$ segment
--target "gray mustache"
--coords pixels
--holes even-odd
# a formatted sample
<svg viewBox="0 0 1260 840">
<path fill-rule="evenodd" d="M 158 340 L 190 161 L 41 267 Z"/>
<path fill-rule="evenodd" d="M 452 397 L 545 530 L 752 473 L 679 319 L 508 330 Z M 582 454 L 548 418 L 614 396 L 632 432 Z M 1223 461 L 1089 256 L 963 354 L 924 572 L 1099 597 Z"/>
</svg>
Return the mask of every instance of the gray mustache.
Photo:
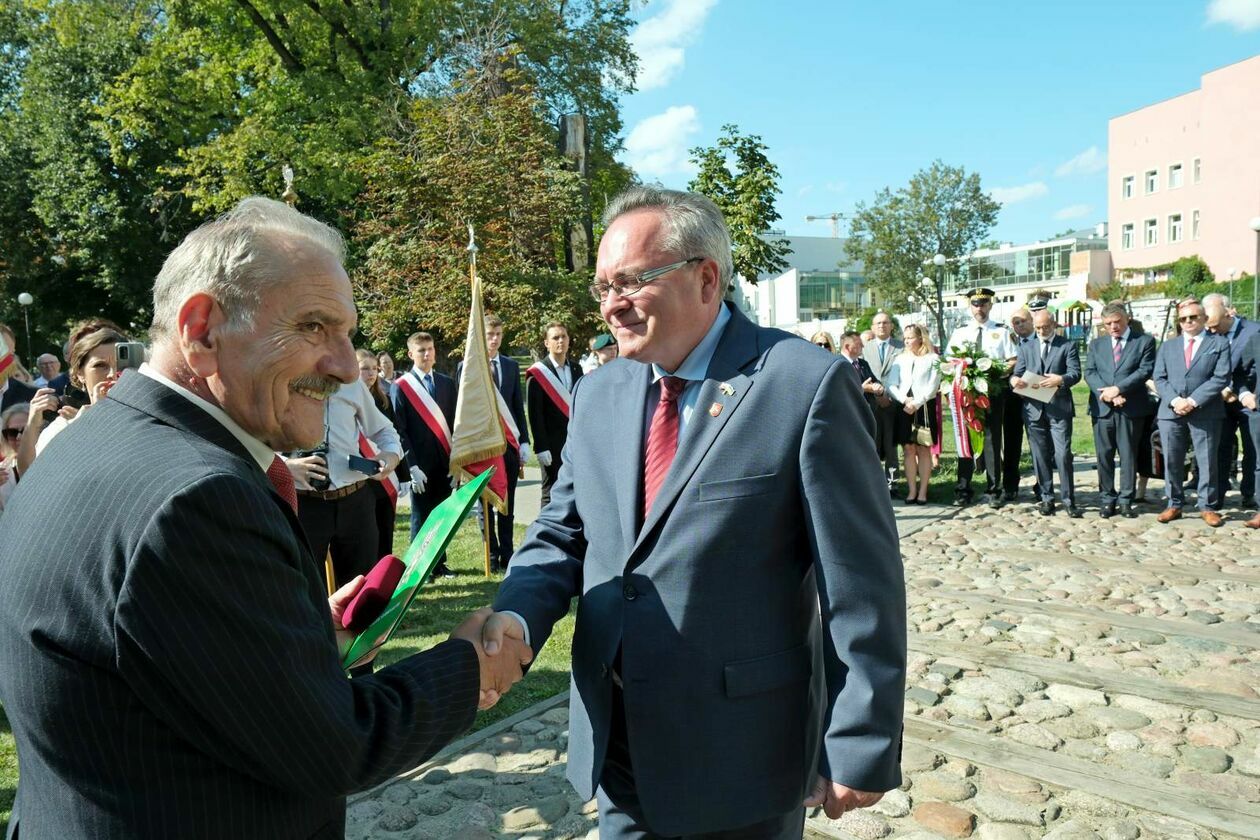
<svg viewBox="0 0 1260 840">
<path fill-rule="evenodd" d="M 295 390 L 299 389 L 320 392 L 324 398 L 331 397 L 340 387 L 342 383 L 334 378 L 318 376 L 305 376 L 292 381 L 290 387 Z"/>
</svg>

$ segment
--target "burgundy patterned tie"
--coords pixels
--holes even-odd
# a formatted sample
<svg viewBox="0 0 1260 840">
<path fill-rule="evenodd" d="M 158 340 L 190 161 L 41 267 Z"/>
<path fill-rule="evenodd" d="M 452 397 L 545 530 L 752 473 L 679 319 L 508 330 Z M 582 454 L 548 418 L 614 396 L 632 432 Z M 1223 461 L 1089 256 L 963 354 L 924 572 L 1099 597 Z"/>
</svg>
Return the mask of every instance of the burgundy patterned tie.
<svg viewBox="0 0 1260 840">
<path fill-rule="evenodd" d="M 282 458 L 276 455 L 267 471 L 267 477 L 277 492 L 290 506 L 296 515 L 298 509 L 298 503 L 295 485 L 292 475 Z"/>
<path fill-rule="evenodd" d="M 1122 339 L 1116 337 L 1113 349 L 1113 362 L 1115 366 L 1119 365 L 1123 350 Z"/>
<path fill-rule="evenodd" d="M 646 446 L 644 466 L 644 494 L 643 517 L 645 521 L 677 451 L 679 431 L 679 417 L 677 400 L 686 384 L 686 380 L 667 376 L 660 379 L 660 397 L 652 418 Z"/>
</svg>

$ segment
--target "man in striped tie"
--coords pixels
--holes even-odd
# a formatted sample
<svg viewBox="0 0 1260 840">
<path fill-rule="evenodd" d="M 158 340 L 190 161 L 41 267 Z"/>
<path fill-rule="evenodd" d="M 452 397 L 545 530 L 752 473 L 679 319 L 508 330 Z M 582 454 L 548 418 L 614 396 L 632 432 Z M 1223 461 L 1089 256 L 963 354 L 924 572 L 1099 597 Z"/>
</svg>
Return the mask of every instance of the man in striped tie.
<svg viewBox="0 0 1260 840">
<path fill-rule="evenodd" d="M 582 797 L 598 796 L 601 838 L 673 836 L 801 838 L 804 804 L 823 807 L 831 817 L 872 804 L 900 782 L 899 755 L 906 644 L 903 573 L 884 473 L 876 453 L 873 420 L 851 362 L 782 331 L 757 327 L 723 298 L 733 277 L 730 237 L 719 209 L 703 195 L 635 186 L 610 202 L 592 290 L 621 355 L 574 387 L 567 446 L 553 495 L 517 551 L 483 635 L 488 653 L 505 640 L 526 640 L 536 653 L 577 596 L 579 619 L 573 640 L 568 777 Z"/>
</svg>

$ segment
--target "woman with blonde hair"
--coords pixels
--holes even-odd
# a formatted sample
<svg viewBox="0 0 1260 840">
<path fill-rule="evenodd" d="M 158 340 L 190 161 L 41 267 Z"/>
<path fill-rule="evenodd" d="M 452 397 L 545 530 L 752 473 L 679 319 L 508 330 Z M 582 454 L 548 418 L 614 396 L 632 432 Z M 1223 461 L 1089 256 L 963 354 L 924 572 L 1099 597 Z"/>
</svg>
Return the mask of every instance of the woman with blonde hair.
<svg viewBox="0 0 1260 840">
<path fill-rule="evenodd" d="M 835 342 L 832 338 L 831 334 L 825 330 L 820 330 L 813 335 L 810 339 L 811 343 L 821 347 L 834 354 L 836 350 Z"/>
<path fill-rule="evenodd" d="M 932 446 L 940 440 L 940 426 L 937 410 L 937 394 L 940 386 L 939 357 L 933 350 L 930 338 L 925 328 L 917 324 L 910 324 L 903 329 L 905 348 L 896 358 L 885 385 L 889 393 L 902 407 L 894 428 L 894 441 L 903 447 L 904 468 L 908 488 L 906 504 L 926 504 L 933 463 Z"/>
</svg>

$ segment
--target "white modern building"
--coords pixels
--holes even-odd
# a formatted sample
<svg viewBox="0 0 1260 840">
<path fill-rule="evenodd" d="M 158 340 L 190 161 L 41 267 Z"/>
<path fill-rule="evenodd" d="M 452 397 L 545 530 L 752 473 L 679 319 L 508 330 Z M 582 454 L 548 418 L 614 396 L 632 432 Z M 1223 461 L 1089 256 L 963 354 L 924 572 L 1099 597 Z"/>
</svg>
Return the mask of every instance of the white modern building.
<svg viewBox="0 0 1260 840">
<path fill-rule="evenodd" d="M 740 277 L 736 296 L 740 306 L 757 324 L 788 330 L 808 337 L 822 328 L 837 336 L 847 321 L 874 305 L 871 292 L 866 288 L 861 263 L 852 261 L 845 248 L 845 238 L 804 236 L 786 236 L 779 232 L 764 235 L 766 241 L 787 241 L 792 249 L 785 257 L 789 267 L 779 274 L 760 274 L 755 285 Z"/>
</svg>

